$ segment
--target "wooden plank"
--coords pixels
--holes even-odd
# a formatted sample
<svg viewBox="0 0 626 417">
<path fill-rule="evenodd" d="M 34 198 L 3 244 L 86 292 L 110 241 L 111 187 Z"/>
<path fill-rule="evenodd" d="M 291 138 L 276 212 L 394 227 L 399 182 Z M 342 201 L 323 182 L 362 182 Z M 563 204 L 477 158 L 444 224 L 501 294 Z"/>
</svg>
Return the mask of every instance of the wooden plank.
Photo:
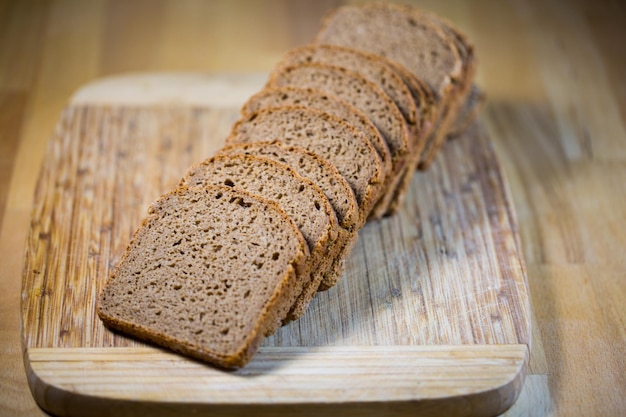
<svg viewBox="0 0 626 417">
<path fill-rule="evenodd" d="M 234 79 L 193 76 L 148 76 L 104 81 L 79 92 L 63 113 L 50 143 L 36 193 L 23 275 L 22 318 L 29 380 L 37 401 L 47 410 L 67 416 L 95 410 L 95 404 L 145 408 L 154 406 L 157 398 L 168 404 L 162 414 L 182 410 L 191 403 L 199 410 L 231 412 L 230 406 L 271 406 L 271 412 L 286 412 L 294 404 L 337 404 L 344 414 L 368 409 L 373 404 L 391 412 L 436 410 L 451 415 L 499 414 L 511 405 L 521 390 L 530 339 L 530 311 L 516 222 L 506 184 L 487 135 L 475 125 L 465 137 L 447 145 L 431 171 L 417 174 L 399 214 L 364 226 L 339 285 L 317 296 L 304 316 L 267 339 L 249 366 L 236 373 L 225 373 L 106 330 L 95 313 L 95 299 L 151 202 L 176 185 L 188 166 L 212 154 L 220 147 L 239 111 L 233 105 L 245 91 L 246 97 L 261 85 L 259 77 L 240 78 L 233 90 L 223 86 Z M 180 90 L 209 92 L 203 106 L 197 94 L 176 94 L 176 83 Z M 115 90 L 130 92 L 132 106 L 121 104 Z"/>
<path fill-rule="evenodd" d="M 526 360 L 527 350 L 526 345 L 493 345 L 488 346 L 369 346 L 295 348 L 262 348 L 249 366 L 235 372 L 223 372 L 177 355 L 154 348 L 38 348 L 29 351 L 29 374 L 36 392 L 53 386 L 55 391 L 46 393 L 44 408 L 57 413 L 73 402 L 71 396 L 90 396 L 103 398 L 121 406 L 139 398 L 143 403 L 157 402 L 183 409 L 192 403 L 197 413 L 226 412 L 234 405 L 253 405 L 257 408 L 270 406 L 279 413 L 284 412 L 281 407 L 306 403 L 317 404 L 324 398 L 324 406 L 330 411 L 339 405 L 352 404 L 353 411 L 364 411 L 371 407 L 378 408 L 387 403 L 428 400 L 414 411 L 446 409 L 453 415 L 467 415 L 467 410 L 449 408 L 445 403 L 455 398 L 462 398 L 474 407 L 471 415 L 488 415 L 501 410 L 502 402 L 493 400 L 497 397 L 508 398 L 515 395 L 522 382 L 521 368 Z"/>
</svg>

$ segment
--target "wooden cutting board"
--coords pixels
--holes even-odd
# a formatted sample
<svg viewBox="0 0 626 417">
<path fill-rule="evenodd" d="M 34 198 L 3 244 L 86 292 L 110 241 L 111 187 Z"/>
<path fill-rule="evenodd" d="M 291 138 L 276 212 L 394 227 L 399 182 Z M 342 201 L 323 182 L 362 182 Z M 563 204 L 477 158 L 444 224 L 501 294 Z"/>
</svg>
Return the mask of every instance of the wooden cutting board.
<svg viewBox="0 0 626 417">
<path fill-rule="evenodd" d="M 290 414 L 317 415 L 330 411 L 335 415 L 398 415 L 407 414 L 460 416 L 497 415 L 512 405 L 521 390 L 530 342 L 530 311 L 523 260 L 507 185 L 489 139 L 481 126 L 473 126 L 464 137 L 447 143 L 430 171 L 416 174 L 404 204 L 395 216 L 365 225 L 338 286 L 317 295 L 305 316 L 268 338 L 247 368 L 226 372 L 106 330 L 95 313 L 95 299 L 153 199 L 174 187 L 189 165 L 213 154 L 222 144 L 244 100 L 263 86 L 264 76 L 206 76 L 189 74 L 132 76 L 102 80 L 79 91 L 64 111 L 50 141 L 35 196 L 23 274 L 22 313 L 24 360 L 33 395 L 42 408 L 60 416 L 147 413 L 154 415 Z"/>
</svg>

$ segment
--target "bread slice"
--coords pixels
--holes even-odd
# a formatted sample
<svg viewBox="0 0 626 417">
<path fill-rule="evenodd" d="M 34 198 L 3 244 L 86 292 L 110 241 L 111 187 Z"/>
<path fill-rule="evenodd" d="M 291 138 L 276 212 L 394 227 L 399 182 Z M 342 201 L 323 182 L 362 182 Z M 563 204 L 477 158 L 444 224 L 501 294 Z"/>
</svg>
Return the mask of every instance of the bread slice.
<svg viewBox="0 0 626 417">
<path fill-rule="evenodd" d="M 321 27 L 314 39 L 314 43 L 337 45 L 361 50 L 383 56 L 402 65 L 417 77 L 424 80 L 438 97 L 445 97 L 455 82 L 462 78 L 462 61 L 458 51 L 451 38 L 437 25 L 425 18 L 422 11 L 412 6 L 387 3 L 369 3 L 371 4 L 343 6 L 333 10 L 324 19 Z"/>
<path fill-rule="evenodd" d="M 151 206 L 146 219 L 137 231 L 100 295 L 97 308 L 98 314 L 108 327 L 222 367 L 241 367 L 249 361 L 269 328 L 276 327 L 298 296 L 296 277 L 304 272 L 309 255 L 306 242 L 293 221 L 276 204 L 227 187 L 182 188 L 161 197 Z"/>
<path fill-rule="evenodd" d="M 326 93 L 315 89 L 286 86 L 284 87 L 273 87 L 265 88 L 250 98 L 241 108 L 242 116 L 246 117 L 260 110 L 274 107 L 293 106 L 313 108 L 330 114 L 346 121 L 365 134 L 380 156 L 384 172 L 388 173 L 392 171 L 390 151 L 385 140 L 379 131 L 363 112 L 335 95 Z"/>
<path fill-rule="evenodd" d="M 348 69 L 357 73 L 379 86 L 396 104 L 409 125 L 417 125 L 419 116 L 416 104 L 407 85 L 391 66 L 387 65 L 387 60 L 383 57 L 351 48 L 334 45 L 312 44 L 290 50 L 275 67 L 274 71 L 279 73 L 282 67 L 306 63 L 318 63 L 332 65 Z"/>
<path fill-rule="evenodd" d="M 350 186 L 334 165 L 318 155 L 297 146 L 289 146 L 277 141 L 261 141 L 257 142 L 228 145 L 217 151 L 216 156 L 231 155 L 251 155 L 265 157 L 288 165 L 300 175 L 310 180 L 319 186 L 328 199 L 336 214 L 341 227 L 348 230 L 357 229 L 363 225 L 359 215 L 359 210 L 357 200 Z"/>
<path fill-rule="evenodd" d="M 459 97 L 457 85 L 464 78 L 463 63 L 454 39 L 437 24 L 425 17 L 419 9 L 410 6 L 385 3 L 375 3 L 357 6 L 343 6 L 328 14 L 315 38 L 314 43 L 345 46 L 384 56 L 407 69 L 413 76 L 425 81 L 434 94 L 438 108 L 439 121 L 426 141 L 420 164 L 425 169 L 431 164 L 436 152 L 445 141 L 447 131 L 454 119 Z"/>
<path fill-rule="evenodd" d="M 391 152 L 392 172 L 384 186 L 385 193 L 382 197 L 381 205 L 386 206 L 388 201 L 392 198 L 393 192 L 407 167 L 408 158 L 411 151 L 408 126 L 398 107 L 382 89 L 356 72 L 332 65 L 316 63 L 307 63 L 279 68 L 271 74 L 268 86 L 295 86 L 315 88 L 330 94 L 334 94 L 353 105 L 364 113 L 382 133 Z"/>
<path fill-rule="evenodd" d="M 347 182 L 333 165 L 317 155 L 298 147 L 284 145 L 277 141 L 230 145 L 221 149 L 217 155 L 237 155 L 241 154 L 261 156 L 286 164 L 293 168 L 297 173 L 319 185 L 334 209 L 341 226 L 337 240 L 344 243 L 337 247 L 336 254 L 332 255 L 333 262 L 329 270 L 324 276 L 320 284 L 320 288 L 325 290 L 334 286 L 342 274 L 345 266 L 345 260 L 348 256 L 358 236 L 358 231 L 362 224 L 359 215 L 358 205 L 353 192 Z"/>
<path fill-rule="evenodd" d="M 353 190 L 358 202 L 361 218 L 366 218 L 369 212 L 380 196 L 385 177 L 380 157 L 365 135 L 347 122 L 327 113 L 314 109 L 292 106 L 287 106 L 262 110 L 238 121 L 234 126 L 229 136 L 226 140 L 226 144 L 247 143 L 272 140 L 277 140 L 287 145 L 301 147 L 320 156 L 335 166 Z"/>
<path fill-rule="evenodd" d="M 264 157 L 248 155 L 227 155 L 213 157 L 191 167 L 181 181 L 182 186 L 226 185 L 253 194 L 274 202 L 293 219 L 307 242 L 311 256 L 310 263 L 310 278 L 302 283 L 301 294 L 292 307 L 287 317 L 293 319 L 293 311 L 304 312 L 325 274 L 330 268 L 337 246 L 344 242 L 337 241 L 339 228 L 336 216 L 328 200 L 320 188 L 311 181 L 299 175 L 289 166 Z M 263 243 L 251 241 L 250 245 Z M 270 234 L 263 239 L 270 239 Z"/>
<path fill-rule="evenodd" d="M 271 73 L 267 86 L 276 87 L 290 86 L 295 87 L 317 89 L 325 93 L 335 95 L 346 101 L 364 113 L 380 131 L 385 139 L 391 153 L 392 163 L 395 169 L 396 165 L 401 164 L 405 157 L 410 151 L 409 146 L 410 142 L 406 123 L 398 107 L 382 89 L 372 82 L 355 72 L 336 66 L 318 63 L 307 63 L 280 67 Z"/>
</svg>

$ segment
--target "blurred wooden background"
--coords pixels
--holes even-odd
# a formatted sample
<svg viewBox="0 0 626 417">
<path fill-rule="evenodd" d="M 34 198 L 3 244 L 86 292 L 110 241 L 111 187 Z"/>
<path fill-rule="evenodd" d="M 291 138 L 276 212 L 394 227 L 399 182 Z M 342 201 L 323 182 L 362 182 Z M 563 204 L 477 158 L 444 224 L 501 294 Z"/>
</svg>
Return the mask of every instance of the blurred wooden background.
<svg viewBox="0 0 626 417">
<path fill-rule="evenodd" d="M 545 382 L 546 396 L 551 402 L 547 415 L 617 416 L 626 413 L 626 31 L 626 4 L 620 1 L 513 0 L 435 1 L 410 2 L 444 15 L 465 30 L 475 42 L 480 60 L 478 81 L 490 98 L 481 118 L 490 133 L 508 177 L 519 220 L 534 313 L 533 351 L 529 371 Z M 0 1 L 0 415 L 23 416 L 42 415 L 29 393 L 21 358 L 19 308 L 22 257 L 35 184 L 48 139 L 62 108 L 75 90 L 93 79 L 128 72 L 267 72 L 288 48 L 308 42 L 325 12 L 342 1 L 232 1 L 116 0 Z"/>
</svg>

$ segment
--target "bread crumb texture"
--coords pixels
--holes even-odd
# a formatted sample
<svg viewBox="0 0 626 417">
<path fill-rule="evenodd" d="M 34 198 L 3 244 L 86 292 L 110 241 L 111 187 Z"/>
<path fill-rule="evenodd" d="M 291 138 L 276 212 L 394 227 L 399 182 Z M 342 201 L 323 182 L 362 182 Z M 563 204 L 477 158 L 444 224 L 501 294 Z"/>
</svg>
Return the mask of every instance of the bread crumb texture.
<svg viewBox="0 0 626 417">
<path fill-rule="evenodd" d="M 136 233 L 123 258 L 115 270 L 100 298 L 99 311 L 104 320 L 121 330 L 140 334 L 150 331 L 153 340 L 168 347 L 178 347 L 195 351 L 199 357 L 219 362 L 245 351 L 265 325 L 264 320 L 278 295 L 294 279 L 293 264 L 300 263 L 305 255 L 299 233 L 287 216 L 272 204 L 260 201 L 247 194 L 220 187 L 190 189 L 183 188 L 164 196 L 151 207 L 149 216 Z"/>
</svg>

